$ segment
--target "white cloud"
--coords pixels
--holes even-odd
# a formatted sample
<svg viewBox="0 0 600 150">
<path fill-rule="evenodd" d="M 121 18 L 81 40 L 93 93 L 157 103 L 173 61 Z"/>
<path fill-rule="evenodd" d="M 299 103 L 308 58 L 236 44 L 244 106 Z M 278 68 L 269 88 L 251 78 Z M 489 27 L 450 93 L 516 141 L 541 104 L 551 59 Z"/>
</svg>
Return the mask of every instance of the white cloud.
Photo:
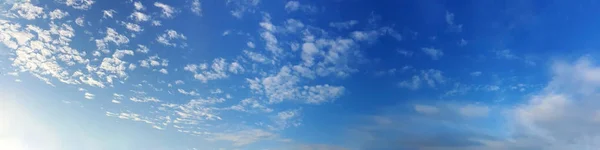
<svg viewBox="0 0 600 150">
<path fill-rule="evenodd" d="M 303 87 L 304 91 L 302 92 L 302 96 L 306 98 L 306 102 L 310 104 L 320 104 L 326 102 L 330 102 L 340 97 L 344 93 L 345 89 L 344 87 L 338 86 L 330 86 L 327 84 L 323 85 L 311 86 L 305 86 Z"/>
<path fill-rule="evenodd" d="M 247 46 L 250 48 L 254 49 L 255 48 L 255 44 L 253 42 L 249 41 L 248 43 L 247 41 Z"/>
<path fill-rule="evenodd" d="M 68 12 L 64 12 L 59 9 L 57 9 L 53 10 L 53 11 L 49 13 L 50 19 L 54 20 L 55 19 L 61 19 L 69 15 L 69 13 Z"/>
<path fill-rule="evenodd" d="M 153 55 L 155 56 L 150 56 L 146 59 L 138 61 L 140 62 L 140 66 L 146 68 L 154 67 L 158 67 L 162 66 L 163 67 L 167 67 L 169 61 L 166 59 L 162 59 L 157 55 Z"/>
<path fill-rule="evenodd" d="M 118 100 L 113 100 L 115 99 L 111 100 L 112 103 L 118 104 L 122 103 Z"/>
<path fill-rule="evenodd" d="M 441 71 L 433 69 L 428 69 L 430 70 L 422 70 L 419 75 L 414 75 L 411 80 L 407 80 L 403 81 L 398 84 L 401 87 L 408 88 L 414 90 L 416 90 L 420 88 L 422 84 L 427 84 L 429 87 L 434 88 L 439 84 L 444 84 L 446 80 Z"/>
<path fill-rule="evenodd" d="M 260 2 L 260 0 L 227 0 L 226 3 L 227 6 L 232 6 L 236 8 L 232 8 L 234 9 L 230 11 L 230 14 L 238 19 L 243 17 L 244 13 L 253 13 L 255 12 L 257 7 Z"/>
<path fill-rule="evenodd" d="M 117 76 L 122 77 L 126 77 L 127 75 L 126 71 L 128 63 L 122 60 L 121 60 L 125 55 L 129 55 L 133 56 L 134 55 L 133 51 L 129 50 L 117 50 L 113 53 L 112 57 L 107 57 L 103 59 L 101 63 L 99 68 L 110 73 L 116 74 Z"/>
<path fill-rule="evenodd" d="M 194 73 L 194 78 L 199 80 L 205 83 L 210 80 L 213 80 L 226 78 L 229 76 L 228 73 L 229 72 L 236 74 L 244 71 L 244 68 L 238 63 L 237 62 L 227 63 L 225 59 L 221 58 L 216 58 L 218 59 L 214 59 L 212 65 L 211 64 L 209 69 L 207 64 L 194 65 L 196 64 L 189 64 L 184 67 L 184 70 L 189 71 Z"/>
<path fill-rule="evenodd" d="M 149 52 L 149 48 L 148 48 L 144 45 L 139 44 L 137 45 L 138 47 L 136 50 L 136 52 L 144 53 L 148 53 Z"/>
<path fill-rule="evenodd" d="M 95 95 L 87 92 L 84 93 L 84 98 L 92 100 L 90 99 L 94 99 Z"/>
<path fill-rule="evenodd" d="M 261 112 L 265 112 L 268 113 L 273 111 L 273 109 L 269 108 L 263 104 L 259 103 L 257 100 L 249 98 L 243 100 L 238 104 L 233 106 L 232 105 L 230 109 L 239 111 L 248 112 L 253 112 L 253 110 L 257 110 Z"/>
<path fill-rule="evenodd" d="M 213 134 L 211 138 L 208 139 L 211 140 L 217 140 L 230 141 L 234 143 L 233 145 L 236 146 L 242 146 L 262 140 L 271 139 L 276 138 L 276 134 L 264 130 L 258 129 L 247 129 L 249 130 L 244 130 L 227 133 L 217 133 Z"/>
<path fill-rule="evenodd" d="M 112 42 L 117 45 L 119 45 L 129 43 L 129 39 L 125 36 L 121 34 L 118 33 L 115 29 L 111 28 L 108 27 L 106 31 L 106 36 L 102 39 L 106 42 Z"/>
<path fill-rule="evenodd" d="M 150 16 L 147 15 L 141 12 L 135 11 L 128 17 L 138 22 L 144 22 L 150 20 Z M 156 24 L 155 26 L 157 26 Z M 154 22 L 153 23 L 154 25 Z"/>
<path fill-rule="evenodd" d="M 425 105 L 420 105 L 418 104 L 414 106 L 415 111 L 419 112 L 419 113 L 431 115 L 432 114 L 436 114 L 440 111 L 439 110 L 437 107 L 433 106 Z"/>
<path fill-rule="evenodd" d="M 251 60 L 257 62 L 264 63 L 268 63 L 266 62 L 270 60 L 263 55 L 259 53 L 257 53 L 250 51 L 244 50 L 244 54 Z"/>
<path fill-rule="evenodd" d="M 127 29 L 131 31 L 138 32 L 144 31 L 143 30 L 140 25 L 129 22 L 122 22 L 120 23 L 126 27 L 126 29 Z"/>
<path fill-rule="evenodd" d="M 269 103 L 279 103 L 286 99 L 289 100 L 296 98 L 299 91 L 297 84 L 299 82 L 299 78 L 291 74 L 291 70 L 287 67 L 282 67 L 278 74 L 264 78 L 262 81 L 262 87 L 263 85 L 265 95 L 269 98 Z"/>
<path fill-rule="evenodd" d="M 96 2 L 92 0 L 56 0 L 56 2 L 64 4 L 68 6 L 70 6 L 76 9 L 84 10 L 88 10 L 88 9 L 92 7 L 90 6 Z"/>
<path fill-rule="evenodd" d="M 195 96 L 199 96 L 200 94 L 195 91 L 186 91 L 182 89 L 178 89 L 178 92 L 185 95 Z"/>
<path fill-rule="evenodd" d="M 153 20 L 151 23 L 152 26 L 161 26 L 162 25 L 160 21 L 156 20 Z"/>
<path fill-rule="evenodd" d="M 38 78 L 50 85 L 53 85 L 48 77 L 56 78 L 60 82 L 68 84 L 82 84 L 77 80 L 76 76 L 72 76 L 72 71 L 65 69 L 63 65 L 70 66 L 88 63 L 89 60 L 83 58 L 84 54 L 68 46 L 74 34 L 74 30 L 69 24 L 56 24 L 52 22 L 48 25 L 49 29 L 45 30 L 39 27 L 32 25 L 28 25 L 22 29 L 20 25 L 5 21 L 0 21 L 3 25 L 0 25 L 0 38 L 6 47 L 14 50 L 14 56 L 12 60 L 12 65 L 17 68 L 22 72 L 30 72 L 33 76 Z"/>
<path fill-rule="evenodd" d="M 282 130 L 291 127 L 296 127 L 301 125 L 300 115 L 300 110 L 298 109 L 293 109 L 295 110 L 290 110 L 278 112 L 276 116 L 273 116 L 273 121 L 275 124 L 275 126 L 271 128 L 273 128 L 276 130 Z"/>
<path fill-rule="evenodd" d="M 268 98 L 268 102 L 272 104 L 284 102 L 282 101 L 286 100 L 300 100 L 308 104 L 321 104 L 327 102 L 331 102 L 340 97 L 344 92 L 345 88 L 340 86 L 321 85 L 309 86 L 300 86 L 300 78 L 294 74 L 290 68 L 284 65 L 277 74 L 266 77 L 261 80 L 257 79 L 254 80 L 250 79 L 246 79 L 250 84 L 250 89 L 259 94 L 264 94 Z"/>
<path fill-rule="evenodd" d="M 377 31 L 373 30 L 371 31 L 355 31 L 350 34 L 353 39 L 359 41 L 367 41 L 367 40 L 371 41 L 377 39 L 381 34 Z"/>
<path fill-rule="evenodd" d="M 421 50 L 426 54 L 430 56 L 433 60 L 437 60 L 444 55 L 442 51 L 443 50 L 432 48 L 422 48 Z"/>
<path fill-rule="evenodd" d="M 331 27 L 339 29 L 337 30 L 349 29 L 355 25 L 358 24 L 358 21 L 354 20 L 348 20 L 350 21 L 340 22 L 330 22 L 329 25 Z"/>
<path fill-rule="evenodd" d="M 147 118 L 141 116 L 141 115 L 134 113 L 127 113 L 121 112 L 123 113 L 118 113 L 106 112 L 106 115 L 110 117 L 116 117 L 122 119 L 130 120 L 135 121 L 142 122 L 150 124 L 154 124 L 154 122 L 153 122 Z"/>
<path fill-rule="evenodd" d="M 232 62 L 229 66 L 229 72 L 236 74 L 241 73 L 245 72 L 244 71 L 244 68 L 237 62 Z"/>
<path fill-rule="evenodd" d="M 166 18 L 173 18 L 174 12 L 175 14 L 177 10 L 174 8 L 170 6 L 163 3 L 157 2 L 155 2 L 154 5 L 156 7 L 158 7 L 162 9 L 162 12 L 161 17 Z"/>
<path fill-rule="evenodd" d="M 177 85 L 185 84 L 185 82 L 181 80 L 176 80 L 175 83 Z"/>
<path fill-rule="evenodd" d="M 203 15 L 202 14 L 201 4 L 199 0 L 193 0 L 191 6 L 190 10 L 195 14 L 201 16 L 199 15 Z"/>
<path fill-rule="evenodd" d="M 285 6 L 286 11 L 290 12 L 297 11 L 300 7 L 300 3 L 297 1 L 288 1 Z"/>
<path fill-rule="evenodd" d="M 83 16 L 76 18 L 75 23 L 76 21 L 76 24 L 83 27 L 85 25 L 84 22 L 85 21 Z"/>
<path fill-rule="evenodd" d="M 110 10 L 105 10 L 101 11 L 103 12 L 103 18 L 113 18 L 113 16 L 116 12 L 115 10 L 109 9 Z"/>
<path fill-rule="evenodd" d="M 308 66 L 312 66 L 314 63 L 314 55 L 315 55 L 319 53 L 319 50 L 314 43 L 304 43 L 302 46 L 302 52 L 301 57 L 304 62 L 304 65 Z"/>
<path fill-rule="evenodd" d="M 164 68 L 163 68 L 159 70 L 159 72 L 164 74 L 168 74 L 168 71 Z"/>
<path fill-rule="evenodd" d="M 162 102 L 158 99 L 153 97 L 130 97 L 130 100 L 134 102 L 143 102 L 141 103 L 150 102 Z"/>
<path fill-rule="evenodd" d="M 305 25 L 300 21 L 293 19 L 288 19 L 284 24 L 284 26 L 287 32 L 292 33 L 294 33 L 298 31 L 303 29 Z"/>
<path fill-rule="evenodd" d="M 137 2 L 134 2 L 134 8 L 138 11 L 140 11 L 145 10 L 145 6 L 139 1 L 135 1 Z"/>
<path fill-rule="evenodd" d="M 222 36 L 226 36 L 230 34 L 231 32 L 231 30 L 225 30 L 222 34 Z"/>
<path fill-rule="evenodd" d="M 178 32 L 174 30 L 169 29 L 164 31 L 166 32 L 156 38 L 156 41 L 162 44 L 169 46 L 173 46 L 174 47 L 178 45 L 176 43 L 172 43 L 171 40 L 186 40 L 187 38 L 183 34 L 179 33 Z M 185 44 L 185 42 L 182 43 Z"/>
<path fill-rule="evenodd" d="M 28 20 L 32 20 L 38 18 L 40 18 L 44 16 L 43 8 L 38 6 L 32 5 L 32 4 L 28 2 L 26 3 L 15 3 L 11 9 L 13 11 L 17 11 L 20 17 Z"/>
<path fill-rule="evenodd" d="M 275 35 L 274 34 L 276 31 L 276 26 L 273 25 L 270 20 L 270 16 L 269 14 L 265 14 L 264 16 L 263 14 L 263 21 L 258 24 L 265 30 L 261 32 L 261 37 L 264 41 L 265 40 L 266 49 L 276 55 L 278 55 L 282 53 L 283 51 L 283 49 L 279 47 L 278 41 Z"/>
<path fill-rule="evenodd" d="M 291 0 L 293 1 L 288 1 L 284 7 L 285 9 L 288 13 L 293 12 L 300 10 L 307 13 L 314 13 L 318 11 L 316 7 L 309 5 L 303 5 L 298 1 Z"/>
</svg>

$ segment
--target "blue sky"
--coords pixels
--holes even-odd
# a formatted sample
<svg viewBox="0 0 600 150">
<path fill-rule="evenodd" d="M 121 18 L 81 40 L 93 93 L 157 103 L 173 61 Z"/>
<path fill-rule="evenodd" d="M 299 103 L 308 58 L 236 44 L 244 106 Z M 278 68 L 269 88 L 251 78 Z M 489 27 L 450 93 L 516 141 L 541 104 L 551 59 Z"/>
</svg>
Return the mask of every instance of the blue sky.
<svg viewBox="0 0 600 150">
<path fill-rule="evenodd" d="M 600 4 L 588 1 L 448 1 L 426 0 L 420 1 L 312 0 L 290 1 L 240 0 L 210 1 L 204 0 L 161 1 L 37 0 L 2 0 L 0 15 L 0 149 L 182 149 L 186 150 L 241 149 L 344 150 L 379 149 L 383 150 L 526 149 L 590 149 L 600 146 L 600 130 L 595 128 L 600 122 L 599 104 L 600 70 L 597 59 L 600 20 L 596 15 Z"/>
</svg>

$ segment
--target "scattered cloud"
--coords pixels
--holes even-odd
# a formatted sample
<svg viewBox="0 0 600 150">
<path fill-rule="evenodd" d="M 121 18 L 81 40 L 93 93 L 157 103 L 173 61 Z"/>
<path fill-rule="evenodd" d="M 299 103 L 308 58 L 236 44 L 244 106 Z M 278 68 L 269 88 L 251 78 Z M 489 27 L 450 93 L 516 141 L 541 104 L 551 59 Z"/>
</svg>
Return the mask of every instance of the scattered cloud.
<svg viewBox="0 0 600 150">
<path fill-rule="evenodd" d="M 154 5 L 156 7 L 161 8 L 162 11 L 161 16 L 161 17 L 166 18 L 172 18 L 175 16 L 173 16 L 177 11 L 178 10 L 173 7 L 163 3 L 157 2 L 155 2 Z"/>
<path fill-rule="evenodd" d="M 409 80 L 401 81 L 398 85 L 398 86 L 409 89 L 414 90 L 420 89 L 422 86 L 422 84 L 425 84 L 432 88 L 434 88 L 438 85 L 440 84 L 444 84 L 447 78 L 443 76 L 441 71 L 433 69 L 428 69 L 430 70 L 422 70 L 419 75 L 416 75 L 412 76 L 411 80 Z"/>
<path fill-rule="evenodd" d="M 199 0 L 193 0 L 191 6 L 190 11 L 195 14 L 201 16 L 202 14 L 201 4 Z"/>
<path fill-rule="evenodd" d="M 137 2 L 134 2 L 134 6 L 135 10 L 140 11 L 145 10 L 146 9 L 144 5 L 139 1 L 135 1 Z"/>
<path fill-rule="evenodd" d="M 427 55 L 431 57 L 431 59 L 436 60 L 437 60 L 444 55 L 443 51 L 439 49 L 431 48 L 422 48 L 421 50 Z"/>
<path fill-rule="evenodd" d="M 227 6 L 234 7 L 230 12 L 231 15 L 239 19 L 240 18 L 242 18 L 245 13 L 254 13 L 256 10 L 260 2 L 260 0 L 227 0 L 226 3 Z"/>
<path fill-rule="evenodd" d="M 462 24 L 455 24 L 455 16 L 454 14 L 447 11 L 445 17 L 446 22 L 448 26 L 448 30 L 452 32 L 462 32 Z"/>
<path fill-rule="evenodd" d="M 135 11 L 128 17 L 138 22 L 144 22 L 150 20 L 150 16 L 147 15 L 141 12 Z"/>
<path fill-rule="evenodd" d="M 60 9 L 56 9 L 54 10 L 49 13 L 50 19 L 54 20 L 55 19 L 61 19 L 69 15 L 69 13 L 67 12 L 61 11 Z"/>
<path fill-rule="evenodd" d="M 103 18 L 107 19 L 108 18 L 113 18 L 113 15 L 118 12 L 114 11 L 116 10 L 108 9 L 110 10 L 102 10 L 103 16 Z"/>
<path fill-rule="evenodd" d="M 87 10 L 91 8 L 91 6 L 96 2 L 93 0 L 56 0 L 56 2 L 70 6 L 76 9 L 83 10 Z"/>
<path fill-rule="evenodd" d="M 84 93 L 84 98 L 87 99 L 92 100 L 90 99 L 94 99 L 95 95 L 87 92 Z"/>
<path fill-rule="evenodd" d="M 16 11 L 20 17 L 24 19 L 31 20 L 44 17 L 45 15 L 42 7 L 36 6 L 28 2 L 24 3 L 15 3 L 11 9 L 12 11 Z"/>
<path fill-rule="evenodd" d="M 354 26 L 359 23 L 358 21 L 354 20 L 348 20 L 350 21 L 338 22 L 331 22 L 330 21 L 329 26 L 335 28 L 339 30 L 349 29 L 353 27 Z"/>
<path fill-rule="evenodd" d="M 174 30 L 169 29 L 164 31 L 166 32 L 160 35 L 156 38 L 156 41 L 162 44 L 169 46 L 173 46 L 173 47 L 177 46 L 177 44 L 170 41 L 173 40 L 186 40 L 187 38 L 182 33 L 178 33 L 178 32 Z M 179 45 L 185 44 L 186 43 L 182 42 L 183 43 Z"/>
</svg>

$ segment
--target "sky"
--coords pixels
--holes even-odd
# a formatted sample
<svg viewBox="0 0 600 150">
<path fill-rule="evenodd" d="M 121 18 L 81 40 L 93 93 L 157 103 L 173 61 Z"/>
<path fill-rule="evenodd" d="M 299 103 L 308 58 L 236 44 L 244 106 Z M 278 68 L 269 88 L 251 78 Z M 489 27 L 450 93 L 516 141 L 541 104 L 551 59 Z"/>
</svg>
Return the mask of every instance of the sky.
<svg viewBox="0 0 600 150">
<path fill-rule="evenodd" d="M 135 149 L 146 150 L 381 150 L 566 150 L 585 150 L 600 147 L 600 102 L 600 68 L 599 64 L 600 32 L 599 2 L 555 0 L 459 1 L 429 0 L 410 1 L 388 0 L 272 0 L 130 0 L 116 1 L 84 0 L 0 0 L 0 134 L 0 149 L 23 150 L 102 150 L 106 149 L 123 150 Z"/>
</svg>

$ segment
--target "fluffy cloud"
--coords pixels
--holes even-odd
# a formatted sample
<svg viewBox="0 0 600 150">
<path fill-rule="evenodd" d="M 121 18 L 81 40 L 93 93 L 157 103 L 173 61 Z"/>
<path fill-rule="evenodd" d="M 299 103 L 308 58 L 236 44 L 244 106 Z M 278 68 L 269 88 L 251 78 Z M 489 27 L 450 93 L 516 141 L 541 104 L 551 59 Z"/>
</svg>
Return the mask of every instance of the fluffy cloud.
<svg viewBox="0 0 600 150">
<path fill-rule="evenodd" d="M 446 80 L 441 71 L 433 69 L 428 69 L 430 70 L 421 70 L 420 75 L 416 75 L 412 76 L 411 80 L 409 80 L 403 81 L 398 84 L 400 87 L 408 88 L 414 90 L 421 88 L 422 83 L 423 84 L 427 84 L 429 87 L 434 88 L 439 84 L 444 84 Z"/>
<path fill-rule="evenodd" d="M 54 20 L 55 19 L 61 19 L 69 15 L 69 13 L 68 12 L 64 12 L 59 9 L 57 9 L 53 10 L 53 11 L 49 13 L 50 19 Z"/>
<path fill-rule="evenodd" d="M 272 129 L 278 130 L 282 130 L 289 127 L 296 127 L 301 125 L 301 121 L 299 118 L 301 114 L 299 109 L 293 109 L 295 110 L 290 110 L 278 112 L 277 115 L 273 116 L 272 115 L 272 119 L 275 124 L 275 126 L 271 126 Z"/>
<path fill-rule="evenodd" d="M 138 32 L 143 31 L 143 30 L 140 25 L 128 22 L 121 22 L 122 25 L 126 27 L 126 29 L 127 29 L 134 32 Z"/>
<path fill-rule="evenodd" d="M 162 12 L 161 17 L 166 18 L 173 18 L 174 12 L 175 14 L 177 10 L 174 8 L 170 6 L 163 3 L 157 2 L 155 2 L 154 5 L 156 7 L 161 8 Z"/>
<path fill-rule="evenodd" d="M 30 20 L 37 19 L 35 18 L 40 18 L 44 16 L 43 8 L 38 6 L 32 5 L 32 4 L 28 2 L 26 3 L 14 3 L 11 9 L 11 11 L 16 11 L 18 15 L 25 19 Z"/>
<path fill-rule="evenodd" d="M 133 56 L 134 55 L 133 51 L 129 50 L 117 50 L 113 53 L 112 57 L 107 57 L 103 59 L 101 64 L 100 64 L 99 68 L 109 73 L 115 74 L 119 77 L 126 77 L 127 75 L 126 71 L 128 63 L 122 60 L 122 59 L 125 55 L 129 55 Z"/>
<path fill-rule="evenodd" d="M 129 17 L 138 22 L 144 22 L 150 20 L 150 16 L 147 15 L 143 13 L 138 11 L 134 11 Z"/>
<path fill-rule="evenodd" d="M 23 28 L 19 25 L 1 19 L 2 24 L 0 27 L 0 40 L 9 48 L 14 50 L 13 65 L 23 72 L 27 71 L 31 73 L 36 77 L 44 81 L 48 84 L 53 85 L 48 77 L 52 77 L 58 79 L 58 81 L 69 84 L 80 84 L 81 82 L 76 79 L 81 74 L 76 74 L 64 68 L 64 66 L 73 66 L 77 64 L 85 64 L 90 61 L 83 58 L 84 54 L 68 46 L 71 40 L 74 35 L 74 31 L 72 27 L 66 24 L 59 24 L 51 23 L 48 30 L 32 25 Z"/>
<path fill-rule="evenodd" d="M 75 21 L 76 23 L 76 24 L 82 27 L 86 24 L 83 23 L 85 22 L 85 18 L 83 17 L 78 17 L 78 19 L 77 17 Z"/>
<path fill-rule="evenodd" d="M 237 62 L 228 63 L 225 59 L 221 58 L 216 58 L 218 59 L 214 59 L 212 65 L 211 64 L 209 69 L 208 64 L 202 64 L 198 65 L 192 64 L 186 65 L 186 67 L 184 67 L 184 70 L 195 73 L 194 74 L 194 78 L 199 80 L 205 83 L 210 80 L 213 80 L 226 78 L 230 75 L 227 73 L 232 73 L 236 74 L 240 73 L 244 71 L 244 68 Z"/>
<path fill-rule="evenodd" d="M 288 1 L 285 6 L 285 9 L 289 12 L 297 11 L 300 7 L 300 3 L 297 1 Z"/>
<path fill-rule="evenodd" d="M 96 2 L 92 0 L 57 0 L 56 2 L 64 4 L 68 6 L 70 6 L 76 9 L 85 10 L 87 10 Z"/>
<path fill-rule="evenodd" d="M 191 12 L 197 15 L 202 15 L 202 13 L 201 4 L 199 0 L 193 0 L 191 6 L 190 11 L 191 9 Z"/>
<path fill-rule="evenodd" d="M 94 99 L 95 95 L 87 92 L 85 93 L 84 94 L 84 98 L 92 100 L 90 99 Z"/>
<path fill-rule="evenodd" d="M 299 99 L 306 103 L 311 104 L 321 104 L 325 102 L 330 102 L 336 99 L 342 95 L 344 91 L 344 87 L 338 86 L 323 85 L 307 86 L 300 86 L 299 83 L 301 79 L 298 76 L 294 75 L 293 70 L 284 65 L 276 75 L 272 75 L 264 78 L 259 82 L 251 79 L 246 79 L 250 84 L 250 88 L 254 91 L 265 95 L 269 99 L 269 103 L 273 104 L 276 103 L 280 103 L 286 100 L 294 100 Z"/>
<path fill-rule="evenodd" d="M 134 2 L 134 8 L 138 11 L 145 10 L 145 6 L 139 1 L 135 1 L 137 2 Z"/>
<path fill-rule="evenodd" d="M 169 29 L 164 31 L 166 32 L 156 38 L 156 41 L 162 44 L 169 46 L 173 46 L 173 47 L 177 46 L 177 44 L 170 41 L 173 40 L 186 40 L 187 38 L 182 33 L 178 33 L 178 32 L 174 30 Z M 185 44 L 185 42 L 182 42 L 182 44 Z"/>
<path fill-rule="evenodd" d="M 113 15 L 118 12 L 114 11 L 116 10 L 108 9 L 110 10 L 105 10 L 101 11 L 103 12 L 103 18 L 113 18 Z"/>
<path fill-rule="evenodd" d="M 122 44 L 126 44 L 129 43 L 129 38 L 123 35 L 118 33 L 115 29 L 111 28 L 107 28 L 106 32 L 106 36 L 102 39 L 104 42 L 111 42 L 118 46 Z"/>
<path fill-rule="evenodd" d="M 227 6 L 234 7 L 230 12 L 231 15 L 237 18 L 242 18 L 245 12 L 246 13 L 253 13 L 255 12 L 257 7 L 260 2 L 260 0 L 227 0 L 226 3 Z"/>
</svg>

